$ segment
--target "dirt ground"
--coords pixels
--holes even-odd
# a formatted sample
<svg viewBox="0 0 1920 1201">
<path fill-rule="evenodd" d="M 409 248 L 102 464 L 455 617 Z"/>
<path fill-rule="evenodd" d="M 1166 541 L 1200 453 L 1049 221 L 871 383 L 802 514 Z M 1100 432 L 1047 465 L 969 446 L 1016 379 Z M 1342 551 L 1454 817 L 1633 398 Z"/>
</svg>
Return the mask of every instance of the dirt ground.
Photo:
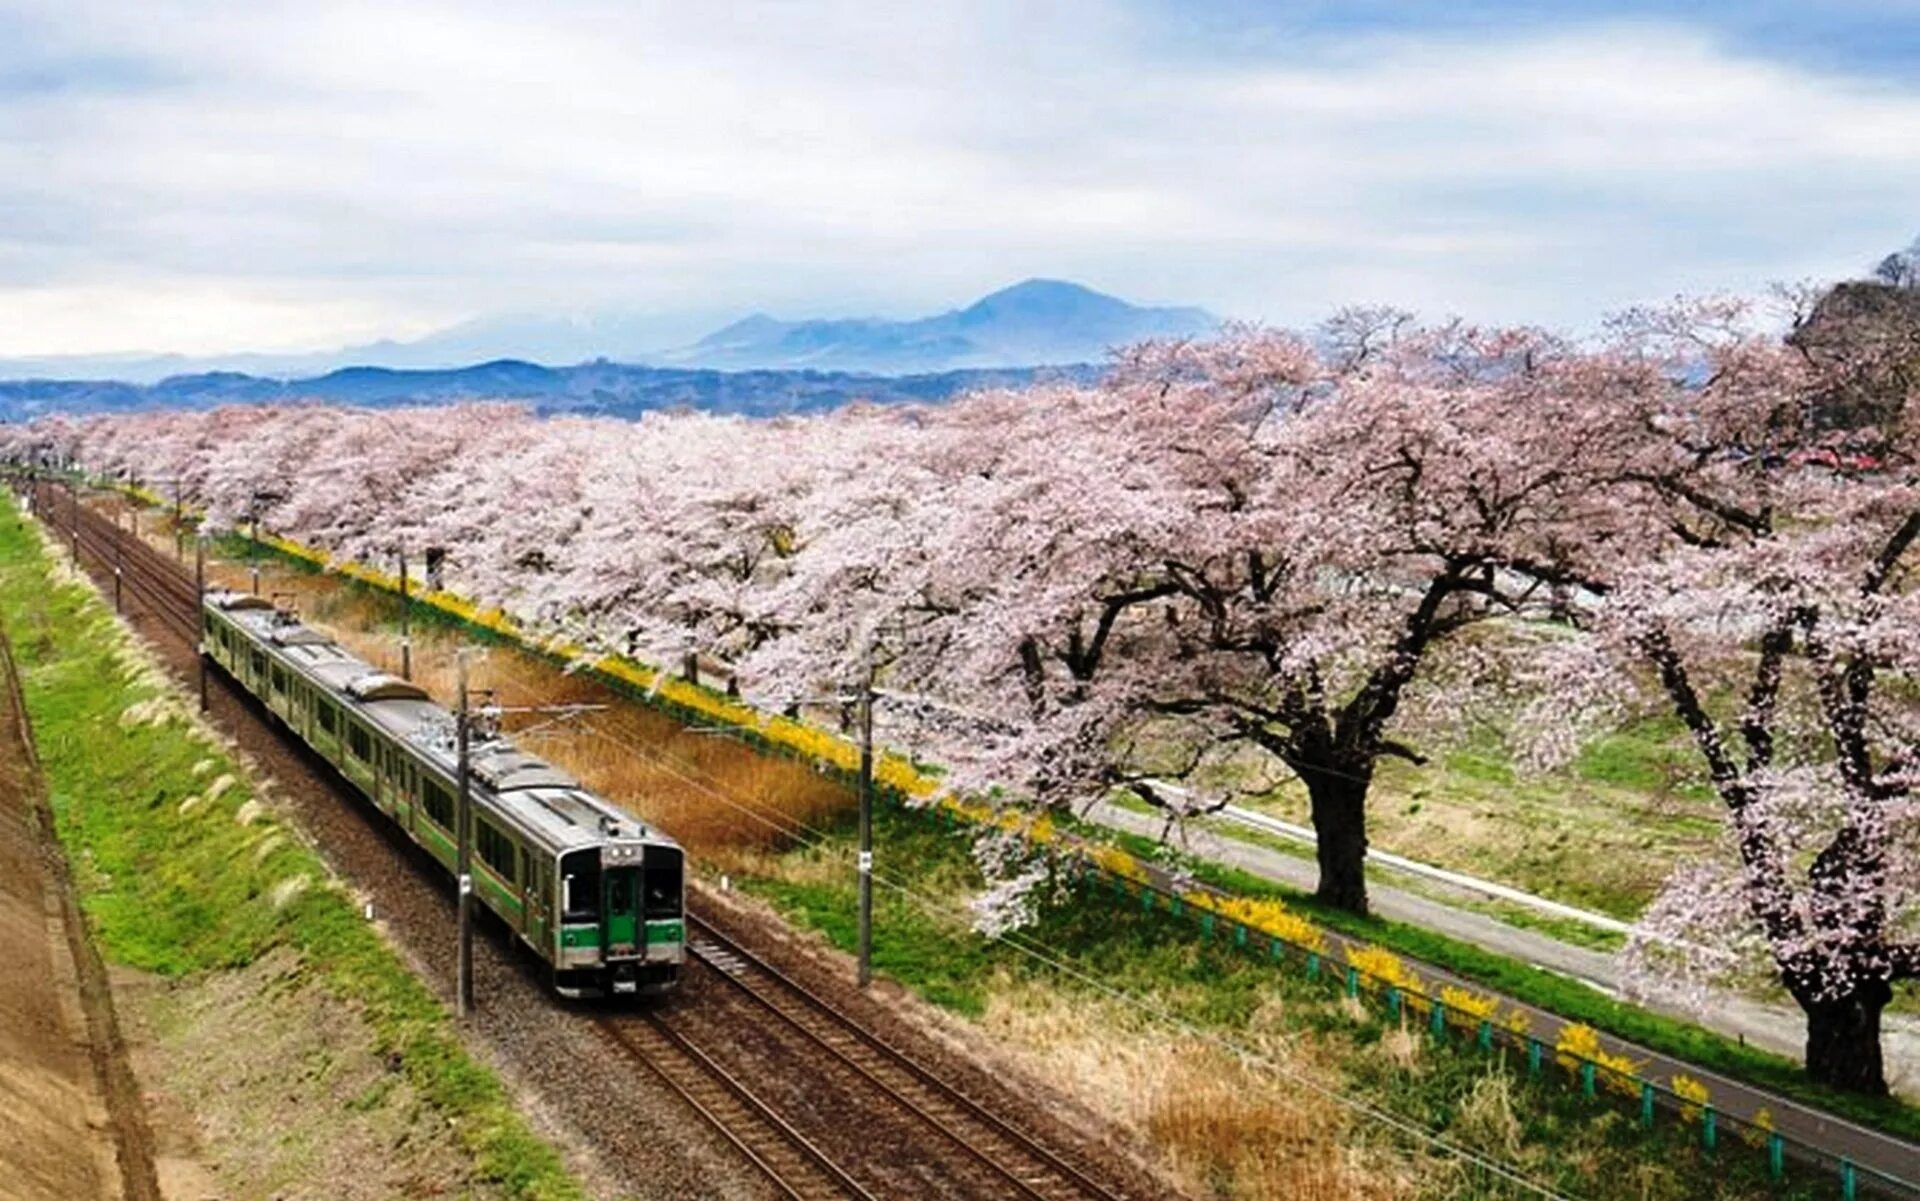
<svg viewBox="0 0 1920 1201">
<path fill-rule="evenodd" d="M 9 656 L 0 642 L 0 962 L 7 966 L 0 973 L 0 1173 L 6 1195 L 16 1201 L 84 1201 L 156 1197 L 150 1151 L 136 1093 L 119 1048 L 109 995 L 75 910 L 19 704 Z"/>
</svg>

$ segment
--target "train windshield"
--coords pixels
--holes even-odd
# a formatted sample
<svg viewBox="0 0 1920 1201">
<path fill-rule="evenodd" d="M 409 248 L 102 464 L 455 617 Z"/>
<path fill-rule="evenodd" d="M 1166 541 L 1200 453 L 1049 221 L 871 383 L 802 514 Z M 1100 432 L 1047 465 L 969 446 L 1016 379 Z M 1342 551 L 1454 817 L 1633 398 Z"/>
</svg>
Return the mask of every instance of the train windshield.
<svg viewBox="0 0 1920 1201">
<path fill-rule="evenodd" d="M 589 850 L 569 852 L 561 858 L 563 920 L 570 922 L 594 921 L 598 919 L 601 876 L 598 848 Z"/>
<path fill-rule="evenodd" d="M 643 860 L 646 917 L 675 917 L 681 914 L 683 853 L 676 847 L 648 846 Z"/>
</svg>

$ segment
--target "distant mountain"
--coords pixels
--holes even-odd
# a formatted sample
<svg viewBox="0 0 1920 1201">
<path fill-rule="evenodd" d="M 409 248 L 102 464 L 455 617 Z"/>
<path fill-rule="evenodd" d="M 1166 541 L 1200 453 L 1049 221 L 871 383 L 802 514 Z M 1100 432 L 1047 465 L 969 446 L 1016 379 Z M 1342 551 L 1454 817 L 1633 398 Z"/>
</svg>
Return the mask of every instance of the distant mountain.
<svg viewBox="0 0 1920 1201">
<path fill-rule="evenodd" d="M 1099 362 L 1114 348 L 1151 337 L 1204 335 L 1218 328 L 1220 319 L 1199 308 L 1143 308 L 1067 281 L 1031 279 L 993 293 L 965 308 L 917 320 L 855 319 L 784 321 L 759 313 L 715 331 L 691 346 L 655 357 L 666 361 L 722 368 L 805 369 L 890 373 Z"/>
<path fill-rule="evenodd" d="M 860 319 L 782 321 L 761 313 L 739 320 L 676 350 L 664 350 L 708 327 L 698 314 L 575 313 L 503 314 L 476 318 L 408 342 L 385 340 L 327 351 L 229 354 L 192 358 L 180 355 L 112 354 L 0 359 L 0 380 L 111 381 L 153 386 L 177 377 L 242 376 L 255 379 L 310 381 L 337 370 L 364 366 L 419 370 L 451 370 L 505 358 L 548 363 L 582 363 L 599 360 L 684 368 L 805 370 L 925 376 L 955 370 L 1103 362 L 1111 349 L 1148 337 L 1208 334 L 1219 320 L 1200 308 L 1146 308 L 1068 282 L 1033 279 L 996 292 L 963 309 L 916 320 Z"/>
<path fill-rule="evenodd" d="M 313 401 L 375 406 L 431 404 L 473 399 L 521 400 L 543 413 L 597 414 L 628 418 L 650 411 L 681 408 L 764 417 L 818 411 L 860 401 L 884 404 L 941 401 L 968 390 L 997 386 L 1020 386 L 1041 378 L 1090 379 L 1096 368 L 966 370 L 887 377 L 841 372 L 801 371 L 726 372 L 701 368 L 661 368 L 596 361 L 556 369 L 509 358 L 445 371 L 353 366 L 305 379 L 281 380 L 231 372 L 175 375 L 147 385 L 97 380 L 0 380 L 0 421 L 20 421 L 51 413 L 121 412 L 170 407 L 204 408 L 218 405 Z"/>
</svg>

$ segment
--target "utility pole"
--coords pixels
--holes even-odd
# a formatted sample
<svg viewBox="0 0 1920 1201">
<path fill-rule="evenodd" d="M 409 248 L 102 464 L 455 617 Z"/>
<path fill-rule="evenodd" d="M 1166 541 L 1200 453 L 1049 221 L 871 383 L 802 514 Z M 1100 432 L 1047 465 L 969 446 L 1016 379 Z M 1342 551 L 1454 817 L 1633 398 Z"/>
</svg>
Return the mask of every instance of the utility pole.
<svg viewBox="0 0 1920 1201">
<path fill-rule="evenodd" d="M 79 517 L 79 504 L 76 484 L 69 478 L 67 485 L 69 496 L 69 534 L 70 552 L 76 567 L 80 566 L 77 544 Z"/>
<path fill-rule="evenodd" d="M 184 560 L 183 544 L 183 510 L 180 480 L 177 476 L 172 480 L 173 496 L 173 523 L 176 560 Z"/>
<path fill-rule="evenodd" d="M 116 526 L 114 530 L 114 562 L 113 566 L 115 611 L 118 615 L 123 612 L 122 599 L 122 582 L 124 559 L 125 536 Z"/>
<path fill-rule="evenodd" d="M 410 601 L 408 587 L 408 567 L 404 547 L 399 553 L 400 614 L 401 628 L 400 646 L 401 650 L 401 673 L 403 679 L 411 680 L 410 607 Z"/>
<path fill-rule="evenodd" d="M 250 515 L 251 524 L 250 549 L 251 590 L 253 595 L 259 595 L 260 587 L 259 542 L 259 519 L 257 506 Z"/>
<path fill-rule="evenodd" d="M 859 896 L 858 940 L 858 985 L 863 989 L 869 986 L 871 979 L 872 871 L 873 736 L 874 668 L 869 657 L 860 698 L 861 753 L 860 757 L 858 882 Z"/>
<path fill-rule="evenodd" d="M 465 1020 L 472 1006 L 471 833 L 469 762 L 470 723 L 467 656 L 464 649 L 457 653 L 457 703 L 456 722 L 457 794 L 457 872 L 458 894 L 457 1016 Z"/>
<path fill-rule="evenodd" d="M 198 681 L 200 710 L 203 714 L 208 710 L 207 649 L 205 642 L 206 622 L 204 612 L 206 590 L 205 579 L 205 559 L 206 537 L 203 532 L 196 535 L 195 544 L 196 551 L 195 570 L 196 590 L 198 601 L 196 618 L 201 628 L 198 661 Z"/>
</svg>

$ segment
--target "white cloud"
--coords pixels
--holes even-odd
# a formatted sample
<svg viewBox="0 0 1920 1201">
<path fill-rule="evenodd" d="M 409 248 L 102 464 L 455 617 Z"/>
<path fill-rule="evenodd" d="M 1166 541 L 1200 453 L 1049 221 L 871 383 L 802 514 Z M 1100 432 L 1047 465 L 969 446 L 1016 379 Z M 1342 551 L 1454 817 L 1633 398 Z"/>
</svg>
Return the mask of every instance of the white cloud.
<svg viewBox="0 0 1920 1201">
<path fill-rule="evenodd" d="M 1205 302 L 1237 314 L 1299 322 L 1352 298 L 1576 325 L 1631 299 L 1853 269 L 1918 225 L 1920 92 L 1743 57 L 1679 26 L 1602 26 L 1502 41 L 1372 39 L 1217 65 L 1163 51 L 1148 21 L 1109 5 L 783 5 L 404 3 L 375 4 L 66 4 L 25 11 L 38 33 L 28 53 L 71 66 L 71 86 L 0 97 L 0 352 L 324 345 L 496 311 L 547 308 L 909 310 L 952 302 L 1026 274 L 1068 275 L 1141 299 Z M 144 63 L 150 83 L 97 88 L 86 63 Z"/>
</svg>

